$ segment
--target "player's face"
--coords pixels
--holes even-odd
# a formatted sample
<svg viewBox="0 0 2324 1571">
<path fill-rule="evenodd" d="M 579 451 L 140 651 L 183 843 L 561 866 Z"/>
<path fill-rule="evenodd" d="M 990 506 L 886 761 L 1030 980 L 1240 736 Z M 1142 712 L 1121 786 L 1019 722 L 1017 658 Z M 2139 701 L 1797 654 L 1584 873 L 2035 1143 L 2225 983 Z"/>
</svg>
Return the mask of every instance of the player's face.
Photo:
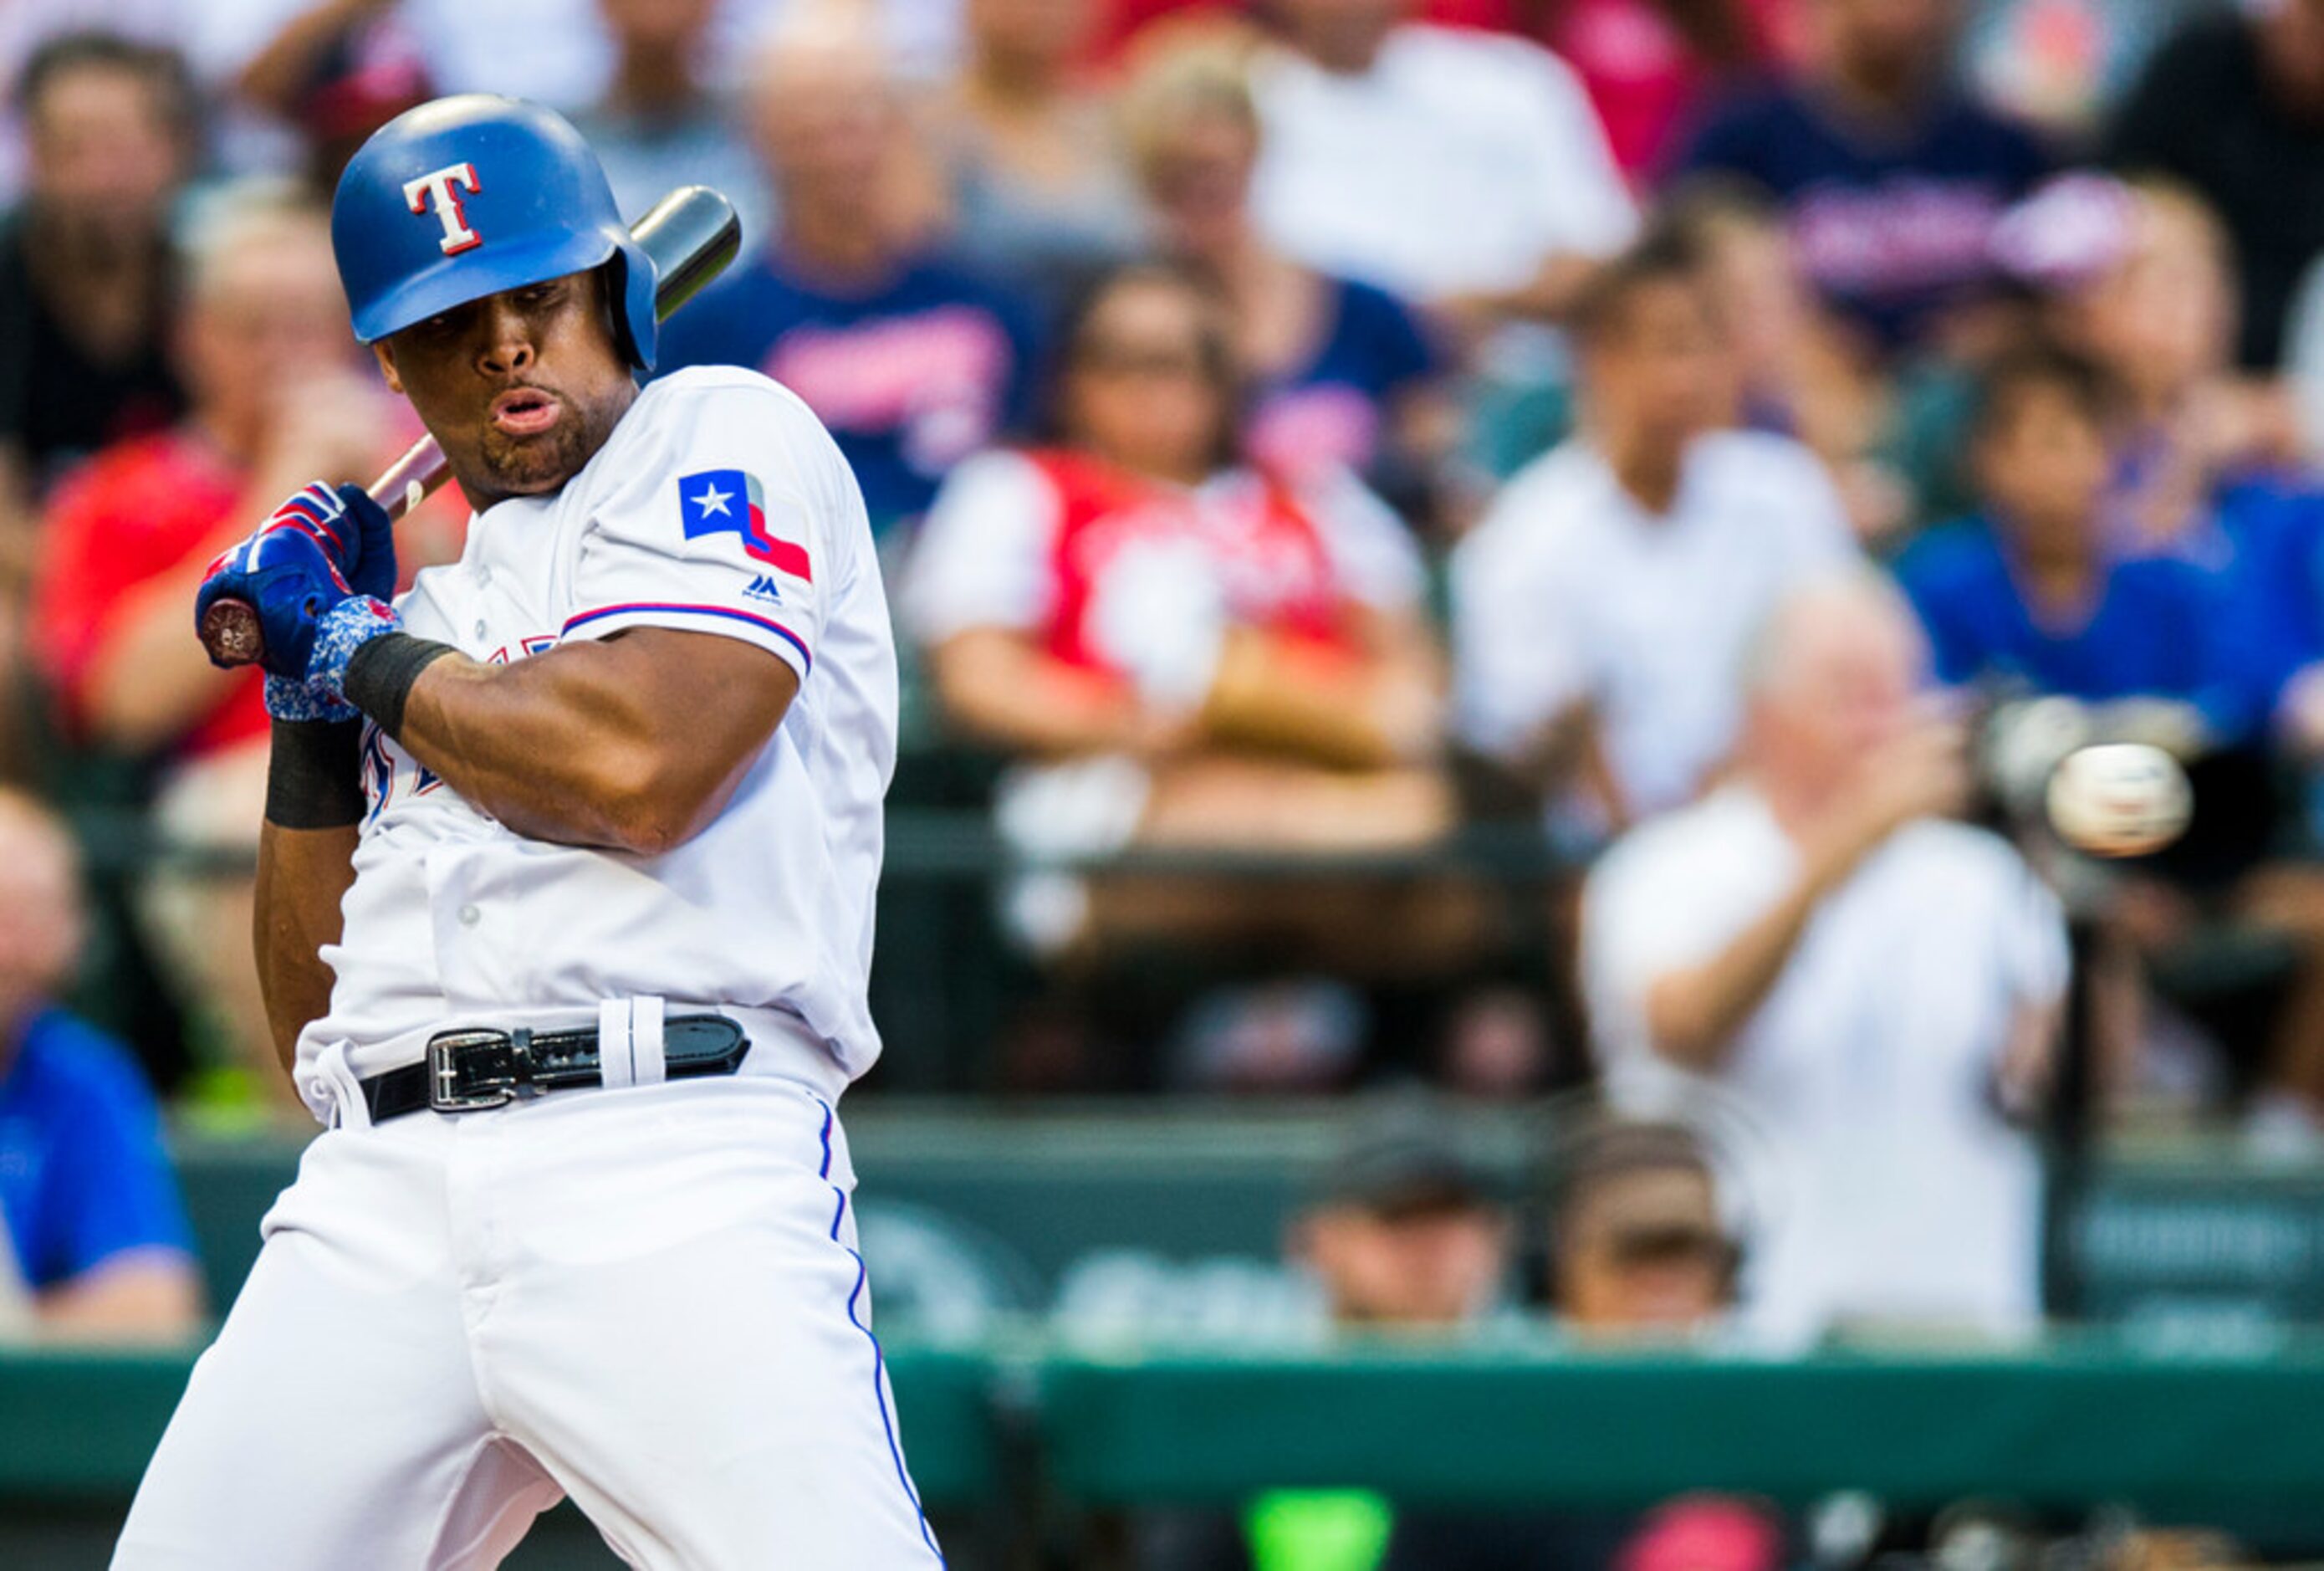
<svg viewBox="0 0 2324 1571">
<path fill-rule="evenodd" d="M 444 451 L 450 468 L 475 506 L 481 508 L 512 496 L 552 493 L 577 472 L 603 444 L 637 393 L 631 369 L 615 339 L 603 272 L 576 273 L 493 295 L 420 322 L 378 345 L 379 359 L 392 387 L 406 395 Z"/>
</svg>

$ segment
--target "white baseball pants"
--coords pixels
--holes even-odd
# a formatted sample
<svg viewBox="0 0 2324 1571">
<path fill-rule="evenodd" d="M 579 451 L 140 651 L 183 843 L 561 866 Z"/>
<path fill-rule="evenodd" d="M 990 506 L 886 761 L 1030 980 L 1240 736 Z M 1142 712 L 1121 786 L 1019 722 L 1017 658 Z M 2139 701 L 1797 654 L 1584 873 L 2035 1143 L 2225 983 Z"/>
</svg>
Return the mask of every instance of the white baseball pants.
<svg viewBox="0 0 2324 1571">
<path fill-rule="evenodd" d="M 263 1225 L 266 1243 L 217 1342 L 200 1359 L 134 1502 L 113 1564 L 119 1568 L 317 1571 L 492 1566 L 521 1539 L 534 1516 L 568 1493 L 632 1566 L 731 1571 L 883 1571 L 942 1566 L 906 1467 L 854 1237 L 852 1171 L 836 1117 L 820 1095 L 788 1079 L 746 1076 L 571 1093 L 453 1117 L 429 1113 L 319 1135 Z"/>
</svg>

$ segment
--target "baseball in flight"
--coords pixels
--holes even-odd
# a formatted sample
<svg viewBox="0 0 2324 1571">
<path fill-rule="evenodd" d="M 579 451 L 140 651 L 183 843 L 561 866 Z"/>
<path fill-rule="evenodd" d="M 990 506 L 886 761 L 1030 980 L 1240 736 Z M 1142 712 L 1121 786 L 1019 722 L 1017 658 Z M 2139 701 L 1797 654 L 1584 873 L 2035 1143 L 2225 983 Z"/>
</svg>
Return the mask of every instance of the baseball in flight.
<svg viewBox="0 0 2324 1571">
<path fill-rule="evenodd" d="M 2172 844 L 2186 829 L 2192 809 L 2192 792 L 2182 768 L 2168 752 L 2150 744 L 2125 743 L 2088 745 L 2069 754 L 2052 775 L 2045 802 L 2052 827 L 2068 845 L 2092 855 L 2118 858 L 2150 855 Z"/>
</svg>

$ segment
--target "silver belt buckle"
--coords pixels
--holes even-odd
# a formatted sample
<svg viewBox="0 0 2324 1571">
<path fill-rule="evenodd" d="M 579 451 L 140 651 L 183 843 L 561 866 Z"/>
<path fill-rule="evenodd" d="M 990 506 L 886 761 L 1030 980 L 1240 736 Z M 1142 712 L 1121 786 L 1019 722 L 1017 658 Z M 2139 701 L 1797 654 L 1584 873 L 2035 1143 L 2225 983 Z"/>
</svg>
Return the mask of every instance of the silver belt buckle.
<svg viewBox="0 0 2324 1571">
<path fill-rule="evenodd" d="M 496 1108 L 513 1100 L 519 1093 L 519 1083 L 514 1071 L 514 1049 L 501 1031 L 447 1032 L 429 1040 L 427 1050 L 430 1109 L 443 1114 Z M 501 1074 L 463 1074 L 453 1055 L 461 1049 L 500 1044 L 509 1055 L 510 1067 Z"/>
</svg>

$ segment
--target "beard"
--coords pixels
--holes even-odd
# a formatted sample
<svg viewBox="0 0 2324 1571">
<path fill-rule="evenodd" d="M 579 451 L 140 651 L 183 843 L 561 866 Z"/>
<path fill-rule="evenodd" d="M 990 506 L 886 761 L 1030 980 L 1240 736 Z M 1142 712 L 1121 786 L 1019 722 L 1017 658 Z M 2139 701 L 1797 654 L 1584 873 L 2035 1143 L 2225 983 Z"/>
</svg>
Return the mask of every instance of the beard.
<svg viewBox="0 0 2324 1571">
<path fill-rule="evenodd" d="M 563 406 L 563 415 L 549 430 L 515 437 L 487 424 L 476 454 L 489 494 L 503 496 L 539 494 L 557 490 L 576 475 L 602 446 L 636 393 L 634 384 L 625 384 L 617 394 L 595 404 L 585 404 L 572 394 L 544 386 Z"/>
</svg>

